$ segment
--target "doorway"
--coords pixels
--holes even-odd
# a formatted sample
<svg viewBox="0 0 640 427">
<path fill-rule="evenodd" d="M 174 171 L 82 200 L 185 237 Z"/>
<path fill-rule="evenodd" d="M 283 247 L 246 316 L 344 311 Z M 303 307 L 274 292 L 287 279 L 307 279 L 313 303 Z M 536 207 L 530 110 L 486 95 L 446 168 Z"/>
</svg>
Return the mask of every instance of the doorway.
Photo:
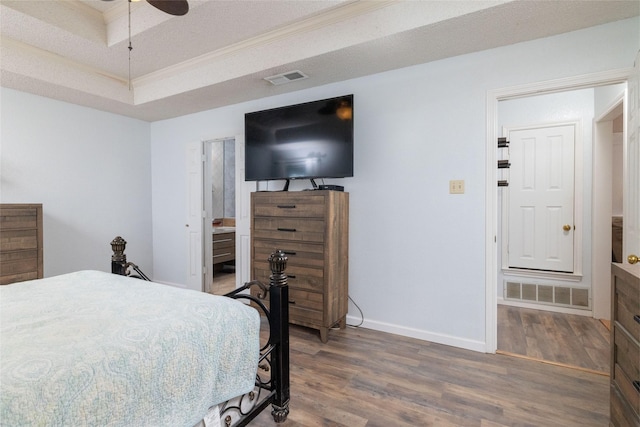
<svg viewBox="0 0 640 427">
<path fill-rule="evenodd" d="M 604 87 L 580 89 L 504 102 L 509 108 L 499 107 L 499 124 L 515 118 L 523 119 L 513 112 L 522 111 L 529 120 L 540 123 L 505 130 L 509 144 L 508 156 L 512 168 L 507 177 L 510 185 L 501 189 L 498 202 L 506 206 L 501 210 L 508 219 L 503 219 L 501 230 L 508 235 L 507 244 L 497 249 L 503 265 L 498 272 L 498 352 L 554 363 L 565 361 L 569 365 L 604 373 L 608 372 L 609 347 L 607 327 L 596 319 L 609 319 L 612 212 L 612 194 L 622 195 L 622 179 L 614 181 L 611 171 L 623 169 L 622 157 L 612 164 L 614 147 L 611 122 L 602 122 L 597 101 L 610 96 L 608 92 L 617 93 L 613 101 L 621 112 L 625 86 L 621 84 Z M 563 239 L 576 238 L 575 250 L 560 257 L 557 243 L 559 230 Z M 570 138 L 560 137 L 573 127 L 577 134 L 575 156 L 561 149 Z M 575 201 L 577 221 L 555 218 L 572 209 Z M 554 264 L 575 256 L 575 272 L 573 258 L 564 268 L 546 268 L 550 261 Z M 568 201 L 558 200 L 563 186 L 571 187 Z M 596 265 L 607 271 L 603 280 L 596 280 L 595 272 Z M 544 123 L 550 118 L 557 120 L 575 120 L 574 124 Z M 542 238 L 550 230 L 556 232 L 552 244 Z M 599 228 L 608 231 L 598 239 L 595 234 Z M 541 212 L 545 215 L 543 225 L 536 222 Z M 535 191 L 539 185 L 545 187 L 542 196 Z M 575 165 L 576 173 L 564 174 Z M 574 176 L 577 184 L 575 195 L 573 189 Z M 555 181 L 554 186 L 546 186 L 547 181 Z M 523 237 L 512 236 L 521 230 Z M 621 132 L 617 138 L 621 144 L 623 138 Z M 575 334 L 573 327 L 585 333 Z M 527 219 L 531 220 L 524 225 L 519 223 Z M 539 203 L 538 197 L 544 197 L 543 203 Z M 522 162 L 528 155 L 530 162 Z M 540 140 L 546 145 L 540 149 Z M 533 112 L 541 107 L 541 112 Z"/>
<path fill-rule="evenodd" d="M 502 133 L 499 114 L 499 103 L 503 101 L 522 99 L 542 94 L 555 94 L 569 91 L 598 88 L 607 85 L 625 84 L 632 73 L 630 70 L 616 70 L 614 71 L 555 81 L 535 84 L 501 90 L 489 91 L 487 110 L 488 115 L 487 138 L 487 177 L 486 186 L 487 226 L 486 292 L 487 296 L 486 315 L 487 324 L 486 333 L 486 351 L 492 353 L 497 351 L 497 315 L 498 301 L 503 295 L 503 281 L 499 279 L 502 264 L 499 248 L 501 244 L 500 226 L 499 191 L 496 184 L 500 178 L 496 166 L 498 158 L 496 151 L 496 141 Z M 590 282 L 593 278 L 590 268 L 592 262 L 603 262 L 608 265 L 612 259 L 598 260 L 591 259 L 595 242 L 589 237 L 584 243 L 582 257 L 589 261 L 583 272 L 580 260 L 576 260 L 576 267 L 580 277 L 576 282 L 583 281 L 582 276 L 587 276 Z M 586 191 L 584 203 L 584 229 L 588 231 L 593 221 L 592 210 L 594 193 Z M 576 181 L 576 185 L 587 182 L 585 176 L 592 179 L 593 167 L 590 157 L 583 170 L 578 172 L 582 179 Z M 593 124 L 591 120 L 584 128 L 593 131 Z M 582 189 L 576 188 L 576 194 L 583 193 Z M 583 244 L 575 242 L 578 247 Z M 598 302 L 593 300 L 594 307 Z M 585 314 L 584 310 L 577 313 Z M 585 149 L 592 149 L 590 145 Z M 609 282 L 603 286 L 610 286 Z"/>
<path fill-rule="evenodd" d="M 204 215 L 203 233 L 205 237 L 203 241 L 205 292 L 221 295 L 228 293 L 236 288 L 236 149 L 235 138 L 224 138 L 204 141 L 204 162 L 203 185 Z"/>
</svg>

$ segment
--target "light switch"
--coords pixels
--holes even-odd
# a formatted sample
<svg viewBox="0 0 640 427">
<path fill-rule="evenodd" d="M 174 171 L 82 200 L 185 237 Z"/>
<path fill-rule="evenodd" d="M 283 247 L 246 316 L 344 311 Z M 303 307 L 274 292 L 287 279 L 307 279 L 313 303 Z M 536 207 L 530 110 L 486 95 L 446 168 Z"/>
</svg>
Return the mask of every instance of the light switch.
<svg viewBox="0 0 640 427">
<path fill-rule="evenodd" d="M 464 194 L 464 180 L 450 180 L 449 185 L 449 190 L 450 194 Z"/>
</svg>

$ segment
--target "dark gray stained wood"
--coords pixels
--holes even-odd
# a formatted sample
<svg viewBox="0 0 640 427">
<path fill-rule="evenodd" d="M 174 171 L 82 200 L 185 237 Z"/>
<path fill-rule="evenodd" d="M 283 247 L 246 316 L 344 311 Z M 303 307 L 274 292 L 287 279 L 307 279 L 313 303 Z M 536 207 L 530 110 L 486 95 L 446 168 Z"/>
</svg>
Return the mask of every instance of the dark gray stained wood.
<svg viewBox="0 0 640 427">
<path fill-rule="evenodd" d="M 600 372 L 606 375 L 610 371 L 610 332 L 601 322 L 590 317 L 500 305 L 498 305 L 498 338 L 497 347 L 499 351 L 525 356 L 531 358 Z"/>
<path fill-rule="evenodd" d="M 360 328 L 331 331 L 331 339 L 325 344 L 318 341 L 314 331 L 301 327 L 291 326 L 291 412 L 283 427 L 339 426 L 351 427 L 366 426 L 436 426 L 440 427 L 459 426 L 487 427 L 510 426 L 555 426 L 572 427 L 607 426 L 609 417 L 609 378 L 603 375 L 501 355 L 480 353 Z M 252 426 L 274 426 L 266 411 L 255 420 Z"/>
</svg>

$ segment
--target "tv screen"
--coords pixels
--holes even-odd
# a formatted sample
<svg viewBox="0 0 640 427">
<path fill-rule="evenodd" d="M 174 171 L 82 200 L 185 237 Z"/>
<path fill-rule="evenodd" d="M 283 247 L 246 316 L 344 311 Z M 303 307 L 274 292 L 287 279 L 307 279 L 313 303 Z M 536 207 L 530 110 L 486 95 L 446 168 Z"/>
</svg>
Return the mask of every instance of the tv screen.
<svg viewBox="0 0 640 427">
<path fill-rule="evenodd" d="M 245 181 L 253 181 L 288 179 L 340 178 L 353 176 L 353 94 L 338 97 L 245 114 Z"/>
</svg>

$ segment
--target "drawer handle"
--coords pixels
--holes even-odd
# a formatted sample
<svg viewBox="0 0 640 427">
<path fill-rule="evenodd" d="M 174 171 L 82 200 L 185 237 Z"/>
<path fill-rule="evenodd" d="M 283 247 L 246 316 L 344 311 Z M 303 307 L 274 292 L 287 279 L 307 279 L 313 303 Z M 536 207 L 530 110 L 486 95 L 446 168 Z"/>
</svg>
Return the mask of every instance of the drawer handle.
<svg viewBox="0 0 640 427">
<path fill-rule="evenodd" d="M 283 209 L 295 209 L 296 207 L 296 205 L 277 205 L 278 208 Z"/>
<path fill-rule="evenodd" d="M 280 228 L 280 227 L 276 229 L 279 231 L 295 232 L 298 231 L 294 228 Z"/>
<path fill-rule="evenodd" d="M 287 250 L 283 251 L 285 255 L 290 255 L 294 256 L 298 254 L 294 251 L 285 251 Z"/>
<path fill-rule="evenodd" d="M 634 314 L 634 320 L 638 323 L 640 323 L 640 315 L 636 314 L 635 316 Z"/>
<path fill-rule="evenodd" d="M 296 277 L 295 275 L 288 274 L 287 277 L 293 279 L 297 278 Z"/>
<path fill-rule="evenodd" d="M 289 300 L 289 304 L 296 304 L 296 301 L 294 300 Z"/>
<path fill-rule="evenodd" d="M 231 255 L 231 253 L 224 253 L 222 254 L 214 255 L 213 258 L 227 256 Z"/>
<path fill-rule="evenodd" d="M 636 380 L 637 381 L 633 381 L 633 385 L 638 392 L 640 392 L 640 381 Z"/>
</svg>

